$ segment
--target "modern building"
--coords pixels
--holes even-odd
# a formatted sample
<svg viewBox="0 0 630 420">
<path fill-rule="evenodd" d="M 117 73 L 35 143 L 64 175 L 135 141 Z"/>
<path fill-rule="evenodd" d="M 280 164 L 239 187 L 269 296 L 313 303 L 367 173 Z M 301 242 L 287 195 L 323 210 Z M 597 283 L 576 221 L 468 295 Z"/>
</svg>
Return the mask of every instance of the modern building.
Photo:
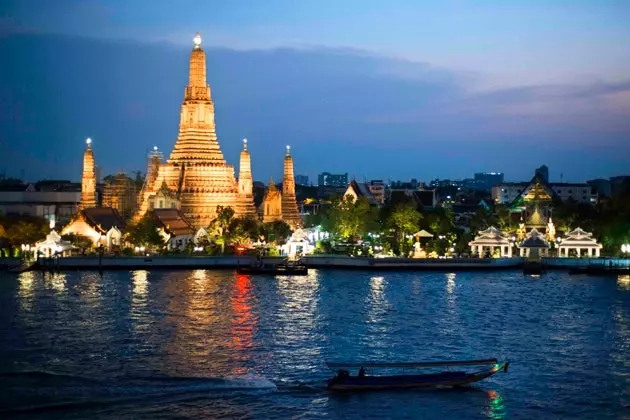
<svg viewBox="0 0 630 420">
<path fill-rule="evenodd" d="M 612 193 L 612 185 L 610 180 L 606 179 L 595 179 L 591 180 L 588 180 L 586 183 L 591 186 L 593 192 L 598 194 L 601 197 L 611 197 Z"/>
<path fill-rule="evenodd" d="M 374 198 L 375 199 L 382 204 L 385 202 L 385 184 L 383 180 L 371 180 L 367 185 L 369 190 Z"/>
<path fill-rule="evenodd" d="M 63 225 L 69 222 L 78 209 L 81 201 L 81 184 L 61 180 L 59 181 L 42 181 L 31 184 L 22 184 L 4 187 L 0 189 L 0 213 L 8 215 L 20 215 L 40 217 L 49 221 L 53 220 L 58 224 Z"/>
<path fill-rule="evenodd" d="M 295 181 L 296 185 L 308 186 L 309 184 L 309 177 L 306 175 L 296 175 L 295 177 Z"/>
<path fill-rule="evenodd" d="M 625 187 L 626 189 L 630 183 L 630 175 L 626 175 L 624 176 L 616 176 L 610 178 L 611 188 L 611 195 L 616 195 L 624 191 Z"/>
<path fill-rule="evenodd" d="M 332 174 L 328 172 L 324 172 L 318 175 L 318 185 L 321 186 L 344 187 L 348 185 L 348 173 L 342 174 Z"/>
<path fill-rule="evenodd" d="M 598 199 L 597 194 L 593 192 L 591 185 L 584 183 L 544 183 L 541 176 L 540 181 L 550 188 L 554 195 L 563 201 L 571 199 L 579 203 L 597 204 Z M 532 182 L 510 183 L 503 183 L 495 186 L 492 190 L 492 197 L 495 203 L 500 204 L 510 204 L 522 196 L 526 195 L 529 187 L 532 185 Z"/>
<path fill-rule="evenodd" d="M 474 182 L 471 186 L 475 189 L 490 192 L 494 186 L 504 183 L 504 174 L 500 172 L 483 172 L 479 173 L 474 173 Z M 463 185 L 466 186 L 466 184 Z"/>
<path fill-rule="evenodd" d="M 535 174 L 540 176 L 540 177 L 543 181 L 548 183 L 549 181 L 549 170 L 547 166 L 546 165 L 542 165 L 542 166 L 538 168 L 535 170 Z"/>
</svg>

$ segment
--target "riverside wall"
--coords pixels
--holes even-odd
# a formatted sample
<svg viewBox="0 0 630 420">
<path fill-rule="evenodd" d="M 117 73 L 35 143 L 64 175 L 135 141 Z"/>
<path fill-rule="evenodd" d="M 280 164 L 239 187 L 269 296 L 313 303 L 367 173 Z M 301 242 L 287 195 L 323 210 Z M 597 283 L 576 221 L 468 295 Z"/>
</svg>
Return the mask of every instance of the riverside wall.
<svg viewBox="0 0 630 420">
<path fill-rule="evenodd" d="M 253 256 L 124 256 L 85 257 L 78 256 L 59 258 L 42 258 L 31 268 L 45 270 L 120 270 L 143 269 L 226 269 L 235 268 L 240 265 L 251 265 L 257 258 Z M 324 269 L 328 268 L 384 271 L 391 270 L 397 271 L 408 270 L 460 271 L 481 270 L 521 269 L 525 260 L 521 258 L 495 258 L 427 259 L 354 257 L 341 255 L 306 256 L 304 260 L 309 267 Z M 592 267 L 615 267 L 630 268 L 630 259 L 600 258 L 543 258 L 542 263 L 548 269 L 572 269 Z M 0 259 L 0 269 L 20 265 L 20 259 Z M 266 263 L 280 263 L 285 260 L 281 257 L 264 257 Z"/>
</svg>

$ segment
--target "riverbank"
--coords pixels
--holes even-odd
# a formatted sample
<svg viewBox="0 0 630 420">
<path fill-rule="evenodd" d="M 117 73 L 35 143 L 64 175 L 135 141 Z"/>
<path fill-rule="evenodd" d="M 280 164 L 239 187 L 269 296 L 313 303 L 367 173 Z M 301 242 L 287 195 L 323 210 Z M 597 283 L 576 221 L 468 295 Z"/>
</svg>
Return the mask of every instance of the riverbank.
<svg viewBox="0 0 630 420">
<path fill-rule="evenodd" d="M 29 268 L 33 270 L 53 270 L 57 271 L 74 270 L 124 270 L 147 269 L 223 269 L 252 264 L 256 258 L 252 256 L 155 256 L 109 257 L 74 257 L 41 259 Z M 421 270 L 438 271 L 461 271 L 486 270 L 521 269 L 525 261 L 521 258 L 494 258 L 426 259 L 353 257 L 340 255 L 327 255 L 323 256 L 310 256 L 303 258 L 310 268 L 324 269 L 328 268 L 385 271 Z M 630 259 L 583 259 L 561 258 L 544 258 L 543 265 L 548 269 L 584 270 L 590 267 L 600 267 L 606 269 L 611 267 L 630 268 Z M 2 262 L 5 267 L 20 267 L 20 259 L 7 259 Z M 271 264 L 283 262 L 283 257 L 266 257 L 264 261 Z"/>
</svg>

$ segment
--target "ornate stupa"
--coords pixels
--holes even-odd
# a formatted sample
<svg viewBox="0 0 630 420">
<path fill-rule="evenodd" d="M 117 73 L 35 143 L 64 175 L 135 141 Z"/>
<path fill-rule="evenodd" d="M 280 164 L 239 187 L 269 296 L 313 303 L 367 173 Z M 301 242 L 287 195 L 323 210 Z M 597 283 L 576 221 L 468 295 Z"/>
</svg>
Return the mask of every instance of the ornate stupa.
<svg viewBox="0 0 630 420">
<path fill-rule="evenodd" d="M 264 197 L 262 205 L 263 207 L 263 221 L 264 223 L 276 221 L 283 220 L 282 207 L 282 194 L 278 191 L 274 182 L 270 177 L 268 189 Z"/>
<path fill-rule="evenodd" d="M 238 186 L 239 195 L 243 197 L 249 201 L 253 202 L 253 180 L 251 170 L 251 159 L 249 151 L 247 149 L 247 139 L 243 139 L 243 149 L 240 155 L 239 169 Z"/>
<path fill-rule="evenodd" d="M 297 202 L 295 192 L 295 186 L 293 162 L 290 152 L 290 146 L 287 145 L 284 161 L 284 172 L 282 198 L 282 218 L 294 231 L 302 226 L 302 220 L 298 210 Z"/>
<path fill-rule="evenodd" d="M 92 139 L 88 138 L 86 140 L 87 147 L 84 153 L 82 178 L 81 195 L 80 209 L 92 208 L 97 206 L 96 197 L 96 188 L 95 165 L 93 152 L 91 146 Z"/>
<path fill-rule="evenodd" d="M 189 221 L 196 227 L 206 227 L 215 216 L 217 206 L 230 207 L 234 210 L 236 216 L 255 216 L 253 195 L 239 193 L 239 186 L 235 178 L 233 166 L 227 165 L 217 139 L 214 116 L 214 104 L 211 98 L 211 92 L 206 80 L 206 60 L 205 53 L 201 47 L 201 38 L 198 33 L 194 39 L 194 44 L 189 63 L 189 82 L 185 89 L 184 99 L 181 108 L 178 139 L 167 162 L 160 165 L 158 174 L 150 185 L 146 184 L 141 195 L 138 218 L 143 216 L 148 211 L 152 196 L 165 187 L 175 194 L 180 203 L 181 209 Z"/>
</svg>

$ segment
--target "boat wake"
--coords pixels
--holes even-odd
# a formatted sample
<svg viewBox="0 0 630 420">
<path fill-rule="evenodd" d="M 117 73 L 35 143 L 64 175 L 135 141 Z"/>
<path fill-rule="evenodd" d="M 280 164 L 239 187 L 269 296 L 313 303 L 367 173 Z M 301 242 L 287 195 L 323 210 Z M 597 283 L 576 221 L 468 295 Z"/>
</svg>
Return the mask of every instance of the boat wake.
<svg viewBox="0 0 630 420">
<path fill-rule="evenodd" d="M 108 405 L 114 403 L 118 404 L 140 400 L 149 399 L 160 401 L 169 400 L 178 400 L 246 395 L 253 395 L 278 391 L 276 385 L 265 377 L 248 375 L 227 378 L 207 377 L 128 377 L 98 380 L 76 376 L 37 371 L 28 372 L 0 373 L 0 388 L 7 390 L 0 397 L 0 413 L 24 411 L 78 408 L 82 406 Z"/>
</svg>

